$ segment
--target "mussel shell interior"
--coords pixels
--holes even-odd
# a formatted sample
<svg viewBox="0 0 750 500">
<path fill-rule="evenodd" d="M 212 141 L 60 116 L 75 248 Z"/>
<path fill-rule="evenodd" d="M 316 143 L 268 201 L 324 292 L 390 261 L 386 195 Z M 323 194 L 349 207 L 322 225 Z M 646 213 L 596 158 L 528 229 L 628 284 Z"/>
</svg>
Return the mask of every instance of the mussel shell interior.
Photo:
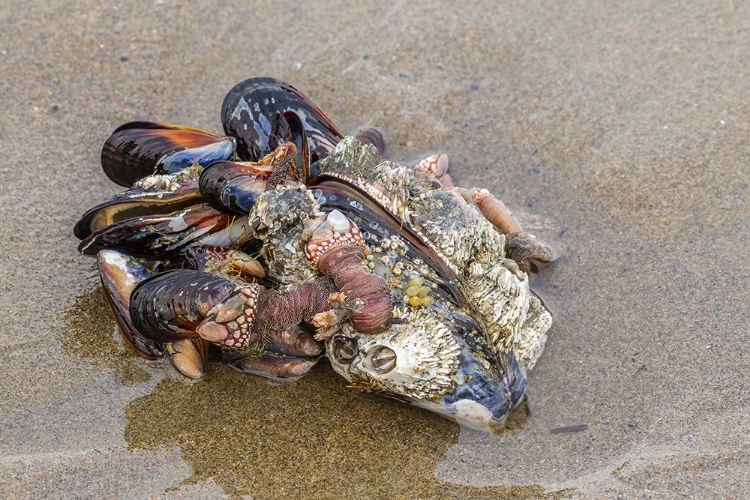
<svg viewBox="0 0 750 500">
<path fill-rule="evenodd" d="M 112 250 L 106 250 L 99 253 L 97 258 L 100 278 L 107 300 L 113 313 L 119 330 L 125 341 L 140 355 L 147 359 L 157 359 L 163 356 L 163 350 L 160 344 L 151 339 L 144 336 L 134 327 L 130 319 L 129 308 L 131 294 L 136 285 L 152 276 L 151 271 L 131 257 Z"/>
<path fill-rule="evenodd" d="M 191 181 L 181 186 L 180 191 L 151 191 L 140 189 L 132 189 L 118 195 L 111 199 L 88 210 L 74 226 L 74 233 L 76 237 L 82 240 L 94 232 L 116 223 L 133 218 L 172 213 L 202 202 L 202 198 L 199 190 L 197 181 Z"/>
<path fill-rule="evenodd" d="M 183 211 L 164 216 L 136 217 L 112 224 L 91 234 L 82 241 L 78 248 L 84 254 L 94 254 L 103 249 L 115 249 L 137 257 L 153 258 L 157 259 L 179 254 L 183 249 L 210 239 L 211 235 L 227 230 L 233 222 L 233 218 L 219 212 L 205 204 L 191 206 Z"/>
</svg>

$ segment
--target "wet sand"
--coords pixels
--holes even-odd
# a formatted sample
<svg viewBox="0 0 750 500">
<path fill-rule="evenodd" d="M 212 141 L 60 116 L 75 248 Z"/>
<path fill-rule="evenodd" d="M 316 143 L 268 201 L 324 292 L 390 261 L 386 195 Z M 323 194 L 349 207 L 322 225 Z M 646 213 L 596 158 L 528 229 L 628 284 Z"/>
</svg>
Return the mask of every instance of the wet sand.
<svg viewBox="0 0 750 500">
<path fill-rule="evenodd" d="M 741 498 L 750 494 L 748 412 L 749 249 L 750 109 L 750 7 L 740 2 L 692 2 L 685 6 L 650 2 L 534 2 L 515 7 L 486 1 L 467 6 L 422 2 L 376 5 L 235 2 L 191 4 L 169 0 L 102 7 L 93 2 L 11 2 L 0 7 L 0 152 L 0 252 L 0 364 L 0 498 L 341 498 L 566 498 L 657 497 Z M 561 254 L 559 260 L 534 278 L 534 287 L 556 315 L 547 349 L 530 378 L 532 411 L 499 437 L 473 433 L 416 408 L 347 389 L 324 362 L 298 383 L 280 386 L 212 364 L 203 383 L 188 385 L 163 366 L 135 358 L 117 338 L 91 260 L 78 255 L 71 227 L 83 211 L 118 191 L 99 170 L 98 157 L 102 142 L 120 123 L 141 118 L 220 130 L 219 108 L 225 92 L 237 81 L 258 74 L 285 79 L 312 97 L 345 131 L 368 123 L 386 130 L 390 158 L 407 164 L 430 152 L 448 152 L 457 184 L 489 187 Z"/>
</svg>

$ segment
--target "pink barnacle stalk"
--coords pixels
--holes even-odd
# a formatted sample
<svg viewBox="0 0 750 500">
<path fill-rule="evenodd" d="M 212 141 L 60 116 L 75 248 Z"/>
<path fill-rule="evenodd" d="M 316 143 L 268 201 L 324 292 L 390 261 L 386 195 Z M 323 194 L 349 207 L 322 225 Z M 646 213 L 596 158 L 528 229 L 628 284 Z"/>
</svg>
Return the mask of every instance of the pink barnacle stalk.
<svg viewBox="0 0 750 500">
<path fill-rule="evenodd" d="M 313 220 L 308 230 L 312 235 L 306 247 L 306 255 L 311 264 L 324 274 L 332 279 L 339 293 L 330 295 L 331 306 L 338 307 L 316 316 L 313 321 L 318 327 L 329 327 L 349 318 L 355 330 L 367 334 L 379 333 L 390 326 L 393 316 L 393 306 L 388 285 L 383 278 L 372 273 L 367 267 L 365 258 L 367 246 L 357 226 L 339 211 L 335 210 L 330 213 Z M 318 335 L 318 339 L 327 337 L 326 333 Z"/>
</svg>

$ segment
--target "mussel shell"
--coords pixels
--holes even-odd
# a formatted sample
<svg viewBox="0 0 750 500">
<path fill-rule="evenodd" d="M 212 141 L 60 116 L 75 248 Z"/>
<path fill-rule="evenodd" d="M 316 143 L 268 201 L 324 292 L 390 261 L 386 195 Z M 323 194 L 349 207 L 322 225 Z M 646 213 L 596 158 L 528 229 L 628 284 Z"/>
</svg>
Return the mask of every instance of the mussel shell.
<svg viewBox="0 0 750 500">
<path fill-rule="evenodd" d="M 490 410 L 494 417 L 498 422 L 525 398 L 528 385 L 527 380 L 519 365 L 513 352 L 499 353 L 488 341 L 488 336 L 482 326 L 473 317 L 462 314 L 453 314 L 452 319 L 452 333 L 463 349 L 460 359 L 460 367 L 469 377 L 464 377 L 465 383 L 442 401 L 448 404 L 453 403 L 460 398 L 465 398 L 480 402 Z"/>
<path fill-rule="evenodd" d="M 169 342 L 198 336 L 195 331 L 210 309 L 227 298 L 235 288 L 235 283 L 208 273 L 180 269 L 164 272 L 142 282 L 134 289 L 130 299 L 129 313 L 132 323 L 141 334 L 157 342 Z"/>
<path fill-rule="evenodd" d="M 502 384 L 504 388 L 503 392 L 506 399 L 507 410 L 514 406 L 524 397 L 527 386 L 526 378 L 521 372 L 512 352 L 508 353 L 498 353 L 487 340 L 488 336 L 484 329 L 476 319 L 468 315 L 455 313 L 452 317 L 452 333 L 459 343 L 465 350 L 461 357 L 465 358 L 470 357 L 475 360 L 479 360 L 476 364 L 484 366 L 479 371 L 488 376 L 496 383 Z M 477 396 L 487 392 L 481 388 L 482 382 L 475 372 L 467 385 L 469 390 L 473 390 Z M 466 359 L 462 359 L 461 363 L 467 363 Z"/>
<path fill-rule="evenodd" d="M 312 163 L 322 158 L 343 138 L 343 134 L 332 121 L 306 96 L 290 85 L 277 79 L 266 77 L 256 77 L 241 82 L 231 89 L 224 100 L 222 108 L 222 123 L 226 134 L 237 138 L 237 154 L 244 160 L 257 161 L 284 142 L 289 141 L 296 142 L 295 137 L 297 126 L 293 121 L 292 114 L 298 119 L 309 145 Z"/>
<path fill-rule="evenodd" d="M 442 415 L 467 427 L 487 431 L 502 431 L 512 409 L 525 398 L 526 380 L 512 353 L 496 353 L 488 341 L 488 337 L 481 324 L 474 318 L 449 307 L 438 312 L 442 325 L 450 329 L 450 343 L 443 337 L 440 345 L 454 344 L 457 349 L 443 359 L 453 358 L 458 362 L 450 368 L 441 362 L 441 368 L 450 370 L 452 383 L 430 397 L 415 394 L 409 390 L 391 392 L 386 384 L 372 386 L 366 379 L 371 378 L 377 380 L 376 372 L 382 375 L 395 368 L 402 383 L 407 384 L 410 377 L 422 378 L 425 374 L 424 367 L 440 358 L 440 354 L 433 352 L 428 354 L 432 358 L 423 358 L 424 354 L 413 351 L 405 344 L 392 341 L 405 333 L 396 331 L 373 340 L 368 335 L 335 333 L 326 343 L 327 356 L 334 370 L 356 385 L 363 371 L 369 372 L 372 377 L 365 377 L 364 386 L 379 391 L 385 391 L 390 397 L 414 404 Z M 425 323 L 412 323 L 405 317 L 394 319 L 394 328 L 417 332 L 425 327 Z M 417 360 L 429 362 L 414 365 Z M 407 358 L 399 361 L 400 356 Z"/>
<path fill-rule="evenodd" d="M 260 357 L 255 357 L 243 356 L 239 354 L 225 349 L 222 353 L 222 361 L 231 367 L 239 371 L 256 375 L 275 380 L 287 382 L 295 381 L 308 373 L 317 363 L 320 358 L 303 358 L 299 357 L 278 355 L 270 353 L 266 353 Z"/>
<path fill-rule="evenodd" d="M 103 249 L 115 249 L 134 256 L 155 259 L 173 256 L 180 253 L 185 248 L 199 244 L 226 246 L 235 243 L 240 243 L 249 237 L 250 233 L 246 218 L 237 218 L 223 214 L 205 204 L 191 206 L 180 212 L 165 216 L 137 217 L 113 224 L 89 235 L 77 248 L 84 254 L 94 254 Z"/>
<path fill-rule="evenodd" d="M 444 294 L 446 299 L 459 307 L 468 307 L 469 302 L 456 285 L 460 279 L 442 260 L 422 238 L 387 209 L 358 187 L 342 179 L 326 175 L 321 175 L 312 180 L 309 188 L 325 211 L 336 209 L 342 211 L 359 228 L 369 245 L 377 246 L 377 242 L 372 240 L 373 236 L 379 240 L 397 235 L 403 239 L 407 245 L 407 254 L 411 260 L 420 259 L 429 265 L 442 279 L 436 292 Z"/>
<path fill-rule="evenodd" d="M 520 371 L 512 353 L 503 355 L 503 359 L 498 363 L 488 360 L 471 347 L 471 337 L 457 332 L 453 335 L 462 350 L 459 356 L 458 379 L 465 381 L 455 386 L 453 390 L 441 398 L 443 412 L 438 408 L 434 409 L 466 427 L 497 432 L 502 430 L 510 413 L 526 396 L 527 381 Z M 481 418 L 474 421 L 470 413 L 461 416 L 467 405 L 476 409 L 472 413 L 489 414 L 490 419 Z"/>
<path fill-rule="evenodd" d="M 307 133 L 301 120 L 297 114 L 292 112 L 287 112 L 284 115 L 289 125 L 291 133 L 291 141 L 294 143 L 297 150 L 295 161 L 297 180 L 303 183 L 307 183 L 311 178 L 311 161 L 310 143 L 307 139 Z"/>
<path fill-rule="evenodd" d="M 511 400 L 515 408 L 517 406 L 527 398 L 528 382 L 523 370 L 516 358 L 514 351 L 508 351 L 504 367 L 508 378 L 509 384 L 509 388 L 511 395 Z"/>
<path fill-rule="evenodd" d="M 167 352 L 171 363 L 181 374 L 191 379 L 196 380 L 200 379 L 204 376 L 204 371 L 203 367 L 208 357 L 209 349 L 209 343 L 200 338 L 188 338 L 173 342 Z"/>
<path fill-rule="evenodd" d="M 115 318 L 119 331 L 124 339 L 136 353 L 148 359 L 157 359 L 163 356 L 163 349 L 157 342 L 142 335 L 132 323 L 129 314 L 130 297 L 136 285 L 152 276 L 151 271 L 131 257 L 113 250 L 102 250 L 97 257 L 100 278 L 107 299 Z"/>
<path fill-rule="evenodd" d="M 266 182 L 272 171 L 269 165 L 261 165 L 249 162 L 242 162 L 220 161 L 212 164 L 203 171 L 199 180 L 200 190 L 207 203 L 217 210 L 230 215 L 247 215 L 254 205 L 259 195 L 263 193 L 266 187 Z"/>
<path fill-rule="evenodd" d="M 84 239 L 94 232 L 116 223 L 132 218 L 172 213 L 202 202 L 201 194 L 199 190 L 197 181 L 193 180 L 181 184 L 180 189 L 176 191 L 146 190 L 139 188 L 134 188 L 117 195 L 113 198 L 90 209 L 84 214 L 74 227 L 74 233 L 77 238 Z"/>
<path fill-rule="evenodd" d="M 198 163 L 204 167 L 215 161 L 228 159 L 233 155 L 235 147 L 235 139 L 231 137 L 221 137 L 195 128 L 151 122 L 137 121 L 127 123 L 117 128 L 104 144 L 101 155 L 102 166 L 105 173 L 113 182 L 128 187 L 138 180 L 149 175 L 173 173 Z"/>
<path fill-rule="evenodd" d="M 264 340 L 267 342 L 264 349 L 266 353 L 273 353 L 281 355 L 304 357 L 318 357 L 322 355 L 324 351 L 324 347 L 314 339 L 311 331 L 315 332 L 310 325 L 297 325 L 284 329 L 272 330 L 264 333 Z"/>
</svg>

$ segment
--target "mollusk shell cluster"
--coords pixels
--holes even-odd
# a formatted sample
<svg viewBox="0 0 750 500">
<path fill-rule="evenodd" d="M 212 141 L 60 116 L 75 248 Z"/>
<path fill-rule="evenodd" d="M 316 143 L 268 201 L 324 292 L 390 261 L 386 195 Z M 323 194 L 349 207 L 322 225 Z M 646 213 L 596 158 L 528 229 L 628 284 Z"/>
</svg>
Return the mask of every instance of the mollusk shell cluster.
<svg viewBox="0 0 750 500">
<path fill-rule="evenodd" d="M 201 378 L 211 344 L 225 362 L 241 371 L 291 381 L 309 372 L 324 351 L 335 371 L 360 389 L 382 392 L 481 430 L 501 429 L 510 410 L 525 399 L 526 373 L 541 355 L 552 316 L 529 288 L 527 269 L 531 260 L 550 261 L 552 252 L 523 231 L 503 204 L 484 191 L 453 188 L 446 155 L 431 155 L 412 169 L 380 158 L 386 150 L 383 132 L 370 126 L 349 138 L 307 97 L 292 86 L 271 78 L 252 78 L 236 85 L 226 96 L 221 113 L 225 137 L 185 126 L 136 121 L 120 126 L 104 144 L 101 159 L 106 176 L 129 190 L 87 211 L 73 229 L 83 253 L 97 255 L 102 282 L 120 330 L 134 351 L 151 360 L 167 355 L 177 369 L 190 378 Z"/>
</svg>

